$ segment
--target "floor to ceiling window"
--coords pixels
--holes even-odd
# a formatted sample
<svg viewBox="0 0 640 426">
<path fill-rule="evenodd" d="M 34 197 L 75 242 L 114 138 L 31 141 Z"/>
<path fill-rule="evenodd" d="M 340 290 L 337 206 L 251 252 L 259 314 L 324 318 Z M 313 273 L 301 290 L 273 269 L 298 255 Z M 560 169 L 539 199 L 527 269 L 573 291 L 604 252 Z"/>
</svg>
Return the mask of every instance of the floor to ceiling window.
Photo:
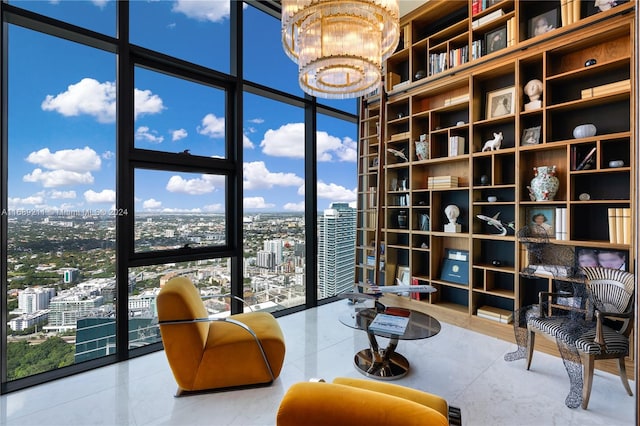
<svg viewBox="0 0 640 426">
<path fill-rule="evenodd" d="M 336 233 L 320 221 L 329 207 L 339 208 L 341 217 L 349 216 L 349 204 L 355 202 L 355 101 L 323 101 L 304 96 L 297 83 L 297 68 L 282 51 L 277 13 L 265 2 L 193 1 L 125 2 L 87 0 L 74 2 L 24 1 L 2 2 L 2 150 L 0 201 L 1 208 L 0 306 L 3 325 L 0 343 L 0 392 L 7 392 L 73 373 L 161 349 L 155 299 L 163 284 L 175 275 L 188 276 L 201 291 L 210 315 L 225 316 L 243 309 L 225 294 L 241 296 L 256 310 L 288 312 L 334 295 L 346 287 L 323 277 L 330 271 L 353 269 L 354 256 L 347 249 L 333 250 L 332 245 L 349 247 L 350 227 Z"/>
</svg>

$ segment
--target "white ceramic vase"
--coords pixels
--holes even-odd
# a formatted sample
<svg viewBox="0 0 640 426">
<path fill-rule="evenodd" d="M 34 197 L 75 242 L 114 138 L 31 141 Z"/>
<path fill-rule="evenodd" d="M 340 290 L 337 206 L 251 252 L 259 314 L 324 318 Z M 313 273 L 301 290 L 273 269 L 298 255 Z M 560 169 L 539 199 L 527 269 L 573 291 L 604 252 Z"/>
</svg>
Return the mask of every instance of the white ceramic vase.
<svg viewBox="0 0 640 426">
<path fill-rule="evenodd" d="M 534 167 L 534 177 L 531 182 L 530 190 L 536 201 L 552 201 L 557 193 L 559 186 L 559 179 L 555 176 L 556 166 L 544 166 Z"/>
</svg>

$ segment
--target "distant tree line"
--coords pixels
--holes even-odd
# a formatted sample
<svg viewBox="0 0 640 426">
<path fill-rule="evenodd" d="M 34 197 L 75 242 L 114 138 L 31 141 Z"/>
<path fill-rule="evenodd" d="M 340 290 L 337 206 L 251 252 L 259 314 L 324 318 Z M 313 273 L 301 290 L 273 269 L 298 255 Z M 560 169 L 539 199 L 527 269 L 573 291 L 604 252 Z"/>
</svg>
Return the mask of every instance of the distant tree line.
<svg viewBox="0 0 640 426">
<path fill-rule="evenodd" d="M 42 343 L 34 345 L 25 340 L 16 342 L 9 342 L 7 349 L 7 380 L 13 380 L 52 370 L 73 364 L 74 360 L 74 345 L 66 342 L 61 337 L 50 337 Z"/>
</svg>

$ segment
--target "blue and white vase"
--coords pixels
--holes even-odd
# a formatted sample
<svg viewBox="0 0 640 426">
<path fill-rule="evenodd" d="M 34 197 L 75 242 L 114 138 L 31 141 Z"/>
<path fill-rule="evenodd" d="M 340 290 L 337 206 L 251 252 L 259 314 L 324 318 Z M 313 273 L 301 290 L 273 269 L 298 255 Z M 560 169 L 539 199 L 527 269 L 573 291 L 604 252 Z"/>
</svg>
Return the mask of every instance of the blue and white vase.
<svg viewBox="0 0 640 426">
<path fill-rule="evenodd" d="M 559 179 L 555 176 L 556 170 L 556 165 L 552 166 L 544 166 L 534 167 L 534 177 L 531 182 L 530 188 L 530 192 L 535 201 L 553 201 L 559 187 Z"/>
</svg>

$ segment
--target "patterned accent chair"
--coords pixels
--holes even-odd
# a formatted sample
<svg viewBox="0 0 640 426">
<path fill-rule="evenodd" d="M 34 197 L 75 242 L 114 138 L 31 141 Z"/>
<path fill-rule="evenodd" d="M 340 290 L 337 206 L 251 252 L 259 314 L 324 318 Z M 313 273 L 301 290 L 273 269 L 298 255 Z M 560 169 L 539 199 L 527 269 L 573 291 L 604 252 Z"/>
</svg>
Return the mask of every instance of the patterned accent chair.
<svg viewBox="0 0 640 426">
<path fill-rule="evenodd" d="M 583 317 L 568 315 L 548 315 L 549 306 L 557 305 L 557 296 L 566 297 L 566 294 L 541 292 L 539 304 L 540 310 L 539 314 L 530 316 L 527 321 L 528 336 L 527 341 L 527 369 L 529 369 L 532 361 L 536 333 L 541 333 L 545 336 L 565 344 L 578 354 L 583 365 L 582 398 L 582 408 L 587 409 L 592 386 L 595 360 L 617 359 L 620 378 L 628 394 L 633 395 L 628 382 L 625 365 L 625 358 L 629 353 L 629 337 L 632 330 L 634 315 L 633 309 L 634 299 L 635 278 L 633 274 L 620 270 L 597 267 L 583 267 L 581 269 L 586 279 L 585 283 L 588 299 L 585 309 L 579 310 Z"/>
<path fill-rule="evenodd" d="M 160 330 L 166 356 L 178 386 L 177 397 L 187 392 L 193 392 L 265 385 L 271 384 L 279 375 L 284 361 L 285 345 L 283 334 L 276 319 L 268 312 L 254 312 L 232 315 L 225 318 L 210 318 L 197 289 L 189 279 L 184 277 L 176 277 L 167 282 L 157 296 L 157 306 Z"/>
</svg>

